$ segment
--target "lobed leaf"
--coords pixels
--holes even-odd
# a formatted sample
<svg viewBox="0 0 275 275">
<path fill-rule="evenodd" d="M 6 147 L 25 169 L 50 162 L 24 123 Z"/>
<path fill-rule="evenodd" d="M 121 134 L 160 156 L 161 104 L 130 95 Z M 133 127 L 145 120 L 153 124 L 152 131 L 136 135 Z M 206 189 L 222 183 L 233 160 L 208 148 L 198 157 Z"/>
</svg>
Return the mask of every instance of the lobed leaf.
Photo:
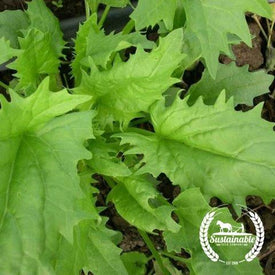
<svg viewBox="0 0 275 275">
<path fill-rule="evenodd" d="M 122 125 L 127 126 L 128 122 L 135 117 L 142 116 L 141 112 L 147 112 L 151 104 L 162 97 L 162 93 L 168 88 L 179 80 L 171 76 L 184 56 L 181 52 L 182 31 L 180 29 L 173 32 L 166 37 L 160 40 L 159 46 L 150 53 L 145 52 L 139 45 L 136 54 L 130 58 L 126 63 L 118 60 L 114 63 L 113 67 L 105 71 L 100 71 L 94 66 L 89 74 L 83 72 L 82 82 L 74 91 L 79 94 L 87 94 L 93 96 L 92 103 L 97 110 L 99 123 L 104 127 L 107 125 L 112 125 L 113 121 L 119 121 Z"/>
<path fill-rule="evenodd" d="M 163 21 L 165 25 L 168 30 L 172 30 L 173 28 L 174 19 L 177 8 L 177 0 L 169 0 L 169 7 L 166 0 L 140 0 L 137 7 L 131 15 L 130 17 L 135 21 L 136 30 L 140 30 L 146 27 L 154 26 L 161 21 Z"/>
<path fill-rule="evenodd" d="M 82 70 L 84 66 L 84 68 L 89 67 L 89 57 L 92 57 L 94 64 L 103 68 L 106 69 L 115 53 L 132 46 L 141 45 L 145 48 L 152 48 L 154 43 L 147 40 L 146 37 L 136 32 L 128 34 L 116 33 L 118 34 L 111 33 L 108 35 L 105 34 L 104 30 L 101 30 L 97 24 L 97 17 L 95 13 L 82 25 L 80 26 L 75 43 L 75 58 L 72 64 L 73 74 L 75 78 L 76 85 L 79 85 L 81 80 Z"/>
<path fill-rule="evenodd" d="M 45 75 L 53 77 L 59 72 L 59 63 L 60 65 L 59 57 L 56 53 L 55 49 L 51 46 L 52 38 L 50 33 L 44 33 L 36 29 L 30 29 L 25 38 L 19 38 L 20 49 L 17 53 L 17 59 L 7 67 L 17 71 L 15 75 L 18 79 L 17 89 L 25 89 L 25 92 L 27 95 L 32 93 L 37 87 Z"/>
<path fill-rule="evenodd" d="M 98 215 L 91 215 L 91 211 L 81 207 L 86 198 L 80 187 L 76 166 L 79 160 L 92 157 L 83 145 L 85 140 L 93 137 L 90 125 L 93 114 L 92 112 L 73 113 L 66 115 L 62 115 L 89 99 L 84 96 L 73 96 L 64 91 L 59 93 L 50 92 L 48 86 L 48 79 L 46 79 L 35 93 L 27 98 L 23 98 L 11 91 L 12 100 L 9 104 L 5 99 L 1 99 L 0 122 L 0 150 L 1 154 L 0 167 L 0 242 L 1 274 L 54 274 L 54 264 L 58 249 L 60 238 L 65 238 L 69 242 L 73 242 L 73 227 L 82 220 L 98 220 Z"/>
<path fill-rule="evenodd" d="M 127 154 L 144 154 L 144 160 L 146 164 L 138 173 L 149 172 L 156 176 L 163 172 L 169 177 L 174 184 L 179 184 L 183 190 L 196 186 L 201 188 L 203 194 L 208 198 L 215 196 L 228 203 L 235 201 L 242 202 L 247 195 L 260 195 L 267 203 L 275 195 L 269 190 L 274 184 L 275 164 L 274 160 L 275 148 L 274 130 L 272 132 L 272 124 L 261 119 L 261 106 L 256 107 L 253 111 L 243 113 L 234 111 L 234 105 L 232 99 L 225 103 L 225 95 L 223 92 L 213 106 L 206 106 L 200 98 L 191 108 L 187 103 L 188 98 L 182 101 L 178 97 L 173 104 L 166 108 L 163 100 L 155 104 L 151 110 L 151 119 L 156 133 L 144 132 L 146 134 L 128 133 L 119 134 L 122 138 L 122 143 L 128 143 L 134 147 L 129 150 Z"/>
</svg>

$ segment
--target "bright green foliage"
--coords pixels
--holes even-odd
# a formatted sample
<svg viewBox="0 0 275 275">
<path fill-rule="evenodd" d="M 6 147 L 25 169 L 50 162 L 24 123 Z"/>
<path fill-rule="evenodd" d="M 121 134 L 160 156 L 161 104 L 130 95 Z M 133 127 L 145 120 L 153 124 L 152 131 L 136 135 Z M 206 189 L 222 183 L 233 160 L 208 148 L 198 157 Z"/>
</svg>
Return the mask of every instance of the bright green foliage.
<svg viewBox="0 0 275 275">
<path fill-rule="evenodd" d="M 98 120 L 102 126 L 111 125 L 113 121 L 117 121 L 121 122 L 123 126 L 127 126 L 128 122 L 135 117 L 142 116 L 141 112 L 147 112 L 151 104 L 162 97 L 162 93 L 170 86 L 179 81 L 178 79 L 171 77 L 171 75 L 178 66 L 184 55 L 181 52 L 182 31 L 178 30 L 173 32 L 166 37 L 160 40 L 160 45 L 149 53 L 145 52 L 142 48 L 138 46 L 136 54 L 131 57 L 126 63 L 120 60 L 116 60 L 112 68 L 105 71 L 100 71 L 94 66 L 90 74 L 83 73 L 81 85 L 74 90 L 79 94 L 87 94 L 93 96 L 92 103 L 98 112 Z"/>
<path fill-rule="evenodd" d="M 5 39 L 10 41 L 11 45 L 13 48 L 17 48 L 19 46 L 18 43 L 18 36 L 20 36 L 20 31 L 25 29 L 28 27 L 29 23 L 27 15 L 22 11 L 18 10 L 13 11 L 9 10 L 0 13 L 0 38 L 4 37 Z M 2 55 L 2 50 L 1 53 Z"/>
<path fill-rule="evenodd" d="M 205 71 L 200 81 L 192 86 L 188 92 L 190 96 L 187 103 L 192 104 L 197 100 L 198 97 L 202 96 L 205 103 L 208 104 L 214 104 L 219 95 L 221 90 L 226 89 L 226 97 L 227 99 L 233 96 L 235 105 L 240 104 L 246 104 L 252 107 L 253 103 L 253 100 L 255 97 L 268 92 L 268 89 L 272 82 L 274 78 L 273 76 L 267 74 L 262 70 L 252 73 L 248 72 L 248 66 L 241 67 L 237 67 L 234 63 L 230 63 L 232 64 L 226 65 L 219 64 L 217 73 L 215 81 L 210 75 L 208 70 Z"/>
<path fill-rule="evenodd" d="M 171 179 L 174 184 L 178 184 L 184 189 L 196 186 L 200 187 L 204 195 L 208 198 L 215 196 L 227 202 L 243 201 L 246 196 L 251 194 L 260 195 L 267 203 L 273 196 L 270 192 L 270 188 L 273 184 L 275 169 L 275 134 L 272 130 L 272 125 L 268 122 L 261 120 L 259 106 L 250 112 L 244 113 L 234 111 L 232 99 L 225 103 L 225 97 L 224 92 L 218 99 L 214 106 L 204 105 L 201 98 L 190 108 L 187 103 L 188 98 L 182 101 L 178 97 L 171 106 L 166 108 L 163 101 L 158 102 L 151 110 L 151 118 L 156 134 L 149 132 L 143 135 L 135 133 L 120 134 L 123 143 L 129 143 L 134 146 L 128 153 L 143 154 L 146 165 L 139 172 L 149 172 L 156 176 L 163 172 Z"/>
<path fill-rule="evenodd" d="M 121 50 L 140 44 L 145 48 L 152 48 L 153 42 L 148 41 L 145 36 L 138 33 L 133 33 L 124 35 L 121 33 L 105 35 L 104 30 L 101 30 L 97 24 L 97 17 L 94 13 L 84 24 L 80 26 L 75 43 L 75 49 L 76 53 L 75 58 L 72 64 L 73 73 L 75 78 L 76 84 L 77 86 L 80 82 L 82 73 L 80 69 L 89 67 L 88 61 L 90 56 L 96 65 L 102 67 L 106 69 L 107 65 L 111 62 L 115 54 Z"/>
<path fill-rule="evenodd" d="M 175 199 L 173 203 L 177 209 L 175 212 L 179 218 L 182 229 L 177 233 L 165 232 L 164 237 L 169 251 L 175 251 L 180 252 L 183 247 L 190 253 L 191 257 L 190 259 L 186 259 L 186 263 L 190 270 L 192 275 L 200 274 L 201 275 L 218 274 L 223 274 L 227 275 L 236 274 L 258 275 L 262 273 L 262 269 L 257 259 L 252 262 L 244 262 L 238 265 L 225 265 L 224 263 L 216 262 L 212 262 L 204 253 L 200 245 L 199 237 L 199 229 L 202 221 L 207 212 L 211 211 L 211 208 L 200 192 L 200 188 L 192 188 L 183 192 Z M 215 252 L 218 253 L 223 260 L 228 260 L 237 257 L 236 252 L 240 255 L 245 255 L 246 248 L 242 246 L 238 246 L 235 250 L 234 254 L 226 252 L 221 247 L 215 247 Z M 232 225 L 234 221 L 231 217 L 230 219 L 230 212 L 226 208 L 224 211 L 220 211 L 219 215 L 219 219 L 229 221 Z"/>
<path fill-rule="evenodd" d="M 242 41 L 250 45 L 251 37 L 245 19 L 245 12 L 250 11 L 266 17 L 270 16 L 270 10 L 265 0 L 140 0 L 123 32 L 105 34 L 103 20 L 110 7 L 123 7 L 131 3 L 127 0 L 87 0 L 86 10 L 87 20 L 80 27 L 75 43 L 71 74 L 59 70 L 64 43 L 58 21 L 47 8 L 43 0 L 35 0 L 28 3 L 28 11 L 7 11 L 0 14 L 0 64 L 15 58 L 9 67 L 17 71 L 8 89 L 5 80 L 0 83 L 10 101 L 1 96 L 0 127 L 0 274 L 72 275 L 91 272 L 96 275 L 139 275 L 147 273 L 181 275 L 172 259 L 180 259 L 174 253 L 186 249 L 191 255 L 191 259 L 184 259 L 192 275 L 225 274 L 261 274 L 261 269 L 257 260 L 236 266 L 229 266 L 211 262 L 200 247 L 198 230 L 203 217 L 211 209 L 207 203 L 213 195 L 228 203 L 245 203 L 246 195 L 260 195 L 266 203 L 274 198 L 275 142 L 272 124 L 261 119 L 261 105 L 246 113 L 234 111 L 235 105 L 241 103 L 252 105 L 253 98 L 267 91 L 272 78 L 262 71 L 249 73 L 247 67 L 239 68 L 232 64 L 226 66 L 218 63 L 219 53 L 230 54 L 230 45 Z M 113 217 L 108 221 L 103 217 L 115 211 L 131 225 L 135 226 L 152 252 L 152 256 L 132 252 L 123 254 L 124 244 L 121 233 L 107 228 L 119 228 L 124 233 L 124 224 L 120 228 Z M 195 61 L 203 59 L 206 66 L 202 79 L 189 88 L 188 96 L 183 99 L 181 79 L 185 69 L 194 67 Z M 164 173 L 176 185 L 181 186 L 181 192 L 171 205 L 170 187 L 164 181 L 159 184 L 155 178 Z M 154 233 L 162 231 L 167 247 L 154 249 L 145 232 Z M 139 30 L 159 24 L 160 38 L 152 42 Z M 217 248 L 223 259 L 240 256 L 249 247 L 239 248 L 228 253 Z M 103 19 L 98 22 L 98 4 L 106 5 Z M 228 210 L 222 210 L 221 217 L 229 218 Z M 61 87 L 70 84 L 70 93 Z M 75 85 L 70 81 L 66 82 L 70 76 L 75 80 Z M 109 188 L 101 189 L 107 183 Z"/>
<path fill-rule="evenodd" d="M 43 75 L 47 75 L 54 76 L 58 73 L 59 61 L 59 57 L 54 49 L 51 45 L 52 41 L 51 34 L 49 33 L 44 34 L 44 33 L 36 29 L 31 29 L 28 33 L 25 38 L 19 38 L 20 50 L 21 51 L 17 51 L 17 59 L 11 64 L 8 67 L 17 71 L 15 75 L 19 80 L 17 87 L 17 89 L 21 89 L 25 88 L 25 93 L 30 94 L 34 91 L 43 78 Z"/>
<path fill-rule="evenodd" d="M 200 48 L 201 55 L 204 59 L 211 76 L 215 78 L 218 67 L 218 58 L 220 53 L 230 54 L 229 46 L 228 33 L 234 34 L 247 44 L 251 46 L 251 37 L 245 18 L 245 12 L 249 11 L 265 17 L 271 17 L 271 10 L 266 0 L 230 0 L 183 0 L 186 17 L 185 42 L 190 50 L 187 52 L 189 59 L 191 54 L 192 56 L 195 49 Z M 198 58 L 194 55 L 194 60 Z"/>
<path fill-rule="evenodd" d="M 164 23 L 167 29 L 171 30 L 173 29 L 173 25 L 175 14 L 177 7 L 177 0 L 169 0 L 169 9 L 167 5 L 167 0 L 150 0 L 152 1 L 144 0 L 140 0 L 137 7 L 131 15 L 131 18 L 135 21 L 135 25 L 138 30 L 142 29 L 149 26 L 154 26 L 162 20 Z"/>
<path fill-rule="evenodd" d="M 108 197 L 109 200 L 113 201 L 119 214 L 131 224 L 144 231 L 151 232 L 155 229 L 164 230 L 175 232 L 179 231 L 179 227 L 171 217 L 171 213 L 174 208 L 158 199 L 159 195 L 150 180 L 143 177 L 130 177 L 122 179 L 120 183 L 113 188 Z"/>
<path fill-rule="evenodd" d="M 128 252 L 130 253 L 126 253 L 122 254 L 122 261 L 123 261 L 128 273 L 128 274 L 143 275 L 145 274 L 146 270 L 146 266 L 145 266 L 148 260 L 146 256 L 144 254 L 137 252 Z"/>
<path fill-rule="evenodd" d="M 92 137 L 91 126 L 92 112 L 86 112 L 60 116 L 86 101 L 89 97 L 68 95 L 66 91 L 51 93 L 48 89 L 48 80 L 45 80 L 33 95 L 25 99 L 12 92 L 12 102 L 8 103 L 5 99 L 1 100 L 2 108 L 0 112 L 0 142 L 1 160 L 0 179 L 1 183 L 0 196 L 0 232 L 1 260 L 0 273 L 5 274 L 19 273 L 24 274 L 53 274 L 52 261 L 55 257 L 61 235 L 71 242 L 73 238 L 73 227 L 82 219 L 88 219 L 88 213 L 83 212 L 77 204 L 85 198 L 79 186 L 79 180 L 76 169 L 77 162 L 81 159 L 90 158 L 90 153 L 82 146 L 85 140 Z"/>
</svg>

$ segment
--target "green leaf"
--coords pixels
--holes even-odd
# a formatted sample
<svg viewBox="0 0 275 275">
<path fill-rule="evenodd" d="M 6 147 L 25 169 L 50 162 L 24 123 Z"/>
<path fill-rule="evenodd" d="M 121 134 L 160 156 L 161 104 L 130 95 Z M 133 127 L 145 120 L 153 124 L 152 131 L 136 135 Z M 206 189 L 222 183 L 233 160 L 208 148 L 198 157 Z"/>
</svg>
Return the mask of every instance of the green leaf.
<svg viewBox="0 0 275 275">
<path fill-rule="evenodd" d="M 218 68 L 218 56 L 222 52 L 230 56 L 229 40 L 227 34 L 229 33 L 237 35 L 238 37 L 248 45 L 251 46 L 251 37 L 245 18 L 245 12 L 249 11 L 268 18 L 271 18 L 271 9 L 266 0 L 230 0 L 181 0 L 183 1 L 186 14 L 185 42 L 189 49 L 190 50 L 186 52 L 189 60 L 193 54 L 193 59 L 197 60 L 197 52 L 193 52 L 195 49 L 200 47 L 201 56 L 205 61 L 211 77 L 215 78 Z"/>
<path fill-rule="evenodd" d="M 168 5 L 167 0 L 139 0 L 137 8 L 133 12 L 130 17 L 135 21 L 136 30 L 140 30 L 146 27 L 154 26 L 162 20 L 165 24 L 165 25 L 168 30 L 172 30 L 173 28 L 174 19 L 177 8 L 177 0 L 170 0 Z"/>
<path fill-rule="evenodd" d="M 11 42 L 4 39 L 6 38 L 3 37 L 1 38 L 0 39 L 0 64 L 2 64 L 10 60 L 10 59 L 18 54 L 18 50 L 16 49 L 11 48 L 10 43 Z"/>
<path fill-rule="evenodd" d="M 124 35 L 121 33 L 105 35 L 104 30 L 99 28 L 97 24 L 97 17 L 94 13 L 84 24 L 80 26 L 75 43 L 75 58 L 72 64 L 73 74 L 76 81 L 77 86 L 80 82 L 82 73 L 81 68 L 85 65 L 86 67 L 89 66 L 88 57 L 92 57 L 95 64 L 102 67 L 106 69 L 107 66 L 110 62 L 115 53 L 127 48 L 140 44 L 145 48 L 150 49 L 153 47 L 154 43 L 145 39 L 147 37 L 135 32 L 130 34 Z"/>
<path fill-rule="evenodd" d="M 212 209 L 207 203 L 201 193 L 199 188 L 192 188 L 183 192 L 175 199 L 173 203 L 177 208 L 175 211 L 180 221 L 181 228 L 179 232 L 175 233 L 169 232 L 164 232 L 164 238 L 166 242 L 168 250 L 171 251 L 180 252 L 182 248 L 186 249 L 191 255 L 191 259 L 184 259 L 188 267 L 192 274 L 208 275 L 213 273 L 214 269 L 216 274 L 223 274 L 227 275 L 234 274 L 250 274 L 257 275 L 262 273 L 262 269 L 257 258 L 251 262 L 247 262 L 245 261 L 237 265 L 226 265 L 225 263 L 217 262 L 212 262 L 204 253 L 201 247 L 199 239 L 199 229 L 202 221 L 207 212 L 208 212 Z M 234 260 L 243 259 L 249 248 L 240 246 L 234 247 L 225 250 L 217 246 L 213 250 L 224 260 Z M 239 226 L 240 224 L 234 222 L 227 208 L 219 211 L 219 218 L 226 221 Z"/>
<path fill-rule="evenodd" d="M 144 177 L 130 177 L 121 179 L 121 182 L 112 189 L 108 196 L 108 200 L 110 200 L 114 203 L 117 210 L 120 215 L 132 225 L 136 226 L 138 229 L 151 232 L 156 229 L 161 230 L 168 230 L 174 232 L 178 232 L 179 227 L 171 217 L 171 213 L 174 209 L 168 203 L 164 203 L 158 200 L 159 195 L 154 186 L 153 183 Z"/>
<path fill-rule="evenodd" d="M 192 104 L 196 101 L 198 97 L 202 96 L 205 103 L 208 104 L 214 104 L 219 95 L 221 90 L 224 89 L 226 90 L 226 98 L 228 99 L 233 96 L 235 105 L 240 104 L 245 104 L 253 107 L 253 99 L 257 96 L 269 92 L 269 88 L 274 78 L 273 76 L 269 75 L 263 70 L 258 71 L 253 73 L 248 72 L 248 66 L 241 67 L 237 67 L 234 62 L 230 64 L 226 65 L 219 64 L 217 73 L 215 81 L 210 75 L 208 69 L 204 72 L 201 80 L 197 83 L 191 86 L 188 92 L 189 96 L 188 103 Z"/>
<path fill-rule="evenodd" d="M 139 45 L 136 54 L 132 56 L 127 62 L 116 61 L 112 68 L 106 71 L 101 71 L 93 67 L 89 76 L 84 71 L 81 85 L 75 89 L 75 92 L 81 94 L 88 94 L 93 96 L 92 103 L 98 112 L 98 118 L 99 122 L 102 126 L 111 125 L 113 121 L 119 121 L 123 126 L 127 126 L 128 122 L 135 117 L 142 116 L 141 112 L 148 112 L 149 106 L 162 97 L 162 93 L 173 84 L 179 81 L 179 80 L 170 76 L 178 66 L 184 56 L 181 52 L 182 32 L 180 29 L 171 33 L 166 37 L 160 40 L 159 46 L 150 53 L 145 52 Z"/>
<path fill-rule="evenodd" d="M 54 261 L 59 245 L 59 241 L 62 236 L 70 242 L 73 242 L 73 226 L 83 219 L 97 220 L 98 216 L 92 216 L 89 210 L 82 209 L 80 206 L 85 197 L 80 187 L 76 167 L 78 160 L 90 158 L 90 154 L 83 145 L 85 140 L 93 137 L 90 125 L 93 114 L 92 112 L 73 113 L 66 115 L 62 115 L 89 99 L 87 97 L 70 95 L 65 91 L 58 93 L 53 93 L 49 91 L 47 78 L 35 93 L 27 98 L 23 98 L 11 91 L 11 104 L 2 97 L 0 115 L 0 150 L 1 154 L 0 167 L 0 179 L 1 183 L 0 194 L 0 244 L 1 248 L 0 255 L 1 261 L 0 274 L 54 274 Z"/>
<path fill-rule="evenodd" d="M 123 253 L 121 257 L 127 270 L 128 274 L 143 275 L 146 273 L 146 266 L 145 266 L 148 261 L 147 257 L 143 254 L 138 252 L 129 252 L 127 253 Z"/>
<path fill-rule="evenodd" d="M 163 100 L 154 105 L 151 110 L 151 119 L 156 133 L 144 132 L 146 134 L 128 133 L 116 135 L 122 137 L 122 143 L 128 143 L 134 146 L 127 154 L 144 154 L 144 160 L 146 164 L 138 173 L 149 172 L 156 176 L 163 172 L 169 177 L 174 184 L 179 184 L 183 190 L 196 186 L 200 187 L 204 195 L 208 198 L 215 196 L 226 202 L 238 201 L 242 203 L 247 195 L 259 195 L 268 203 L 274 196 L 274 192 L 269 192 L 274 185 L 275 165 L 275 134 L 272 130 L 272 124 L 261 119 L 261 105 L 251 111 L 243 113 L 234 111 L 233 99 L 225 103 L 225 94 L 222 93 L 215 104 L 211 106 L 205 105 L 201 98 L 191 107 L 187 104 L 188 98 L 182 101 L 178 97 L 173 104 L 166 108 Z"/>
<path fill-rule="evenodd" d="M 59 72 L 58 68 L 60 63 L 59 58 L 60 57 L 52 46 L 52 35 L 49 33 L 44 33 L 36 29 L 30 29 L 25 38 L 19 38 L 20 49 L 17 53 L 17 59 L 12 63 L 8 67 L 17 71 L 15 75 L 18 79 L 17 90 L 25 89 L 26 94 L 30 94 L 35 91 L 38 85 L 44 77 L 48 75 L 53 76 Z"/>
<path fill-rule="evenodd" d="M 11 46 L 14 48 L 18 48 L 19 44 L 18 43 L 18 36 L 20 35 L 20 31 L 25 29 L 28 27 L 29 23 L 27 15 L 23 11 L 19 10 L 6 10 L 0 13 L 0 38 L 5 38 L 5 39 L 10 41 Z"/>
<path fill-rule="evenodd" d="M 117 156 L 119 152 L 119 147 L 117 143 L 107 143 L 104 138 L 98 137 L 97 139 L 89 141 L 89 149 L 93 156 L 94 157 L 86 162 L 95 174 L 96 173 L 107 176 L 114 177 L 125 177 L 131 175 L 131 171 L 128 168 Z"/>
</svg>

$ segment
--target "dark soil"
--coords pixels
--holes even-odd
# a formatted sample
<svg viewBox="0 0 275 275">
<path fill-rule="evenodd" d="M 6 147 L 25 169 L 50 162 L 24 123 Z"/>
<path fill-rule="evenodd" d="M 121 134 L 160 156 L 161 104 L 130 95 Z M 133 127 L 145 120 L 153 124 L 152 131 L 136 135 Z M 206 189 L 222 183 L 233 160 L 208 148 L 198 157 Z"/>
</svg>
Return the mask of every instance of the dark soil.
<svg viewBox="0 0 275 275">
<path fill-rule="evenodd" d="M 106 198 L 110 190 L 110 188 L 101 176 L 96 175 L 97 182 L 96 186 L 99 190 L 97 205 L 107 207 L 103 214 L 109 218 L 107 226 L 114 230 L 118 230 L 123 234 L 123 238 L 119 246 L 124 252 L 137 251 L 150 255 L 150 251 L 139 234 L 136 228 L 127 223 L 122 217 L 120 217 L 112 203 L 106 204 Z M 262 219 L 265 227 L 265 243 L 259 258 L 265 274 L 268 275 L 275 275 L 275 200 L 268 206 L 263 204 L 262 200 L 258 197 L 251 196 L 247 198 L 247 205 L 258 213 Z M 236 57 L 236 63 L 240 66 L 248 64 L 251 71 L 264 67 L 266 62 L 265 53 L 265 43 L 258 26 L 250 17 L 249 22 L 250 31 L 255 37 L 253 40 L 253 49 L 243 43 L 233 46 L 233 51 Z M 56 15 L 61 19 L 76 17 L 84 14 L 84 7 L 83 0 L 63 0 L 63 8 L 58 8 L 52 4 L 52 0 L 44 0 L 47 4 Z M 273 91 L 275 83 L 266 94 L 255 99 L 255 104 L 264 101 L 265 103 L 262 114 L 263 118 L 269 121 L 275 121 L 275 104 L 274 99 L 270 96 Z M 163 174 L 158 177 L 159 182 L 158 189 L 168 201 L 172 202 L 175 197 L 180 193 L 180 187 L 172 185 L 168 178 Z M 204 68 L 200 62 L 196 69 L 190 72 L 185 72 L 183 79 L 182 87 L 186 89 L 191 85 L 199 80 Z M 0 5 L 0 11 L 8 9 L 22 9 L 26 7 L 24 0 L 1 0 Z M 156 232 L 156 235 L 149 235 L 155 245 L 156 249 L 162 250 L 165 246 L 161 232 Z M 11 79 L 11 72 L 1 72 L 0 78 L 4 83 L 8 83 Z M 184 274 L 189 274 L 188 270 L 184 264 L 174 261 L 173 264 Z M 233 60 L 223 55 L 220 56 L 220 62 L 227 64 Z M 212 198 L 210 204 L 214 206 L 222 203 L 216 198 Z M 250 108 L 246 106 L 239 106 L 239 110 L 247 111 Z M 153 265 L 152 260 L 147 265 L 148 272 L 152 269 Z M 189 256 L 186 252 L 182 251 L 181 257 L 189 258 Z M 158 37 L 154 33 L 150 33 L 150 38 Z M 150 126 L 142 125 L 142 128 L 147 128 L 152 130 Z M 272 40 L 275 41 L 275 34 Z"/>
</svg>

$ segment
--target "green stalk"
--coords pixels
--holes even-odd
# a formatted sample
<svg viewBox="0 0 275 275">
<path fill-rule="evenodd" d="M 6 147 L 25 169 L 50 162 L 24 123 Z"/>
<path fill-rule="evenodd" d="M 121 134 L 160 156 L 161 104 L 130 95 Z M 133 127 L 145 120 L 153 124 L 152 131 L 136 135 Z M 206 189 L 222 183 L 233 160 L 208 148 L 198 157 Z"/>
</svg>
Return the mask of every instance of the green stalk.
<svg viewBox="0 0 275 275">
<path fill-rule="evenodd" d="M 141 236 L 151 252 L 153 256 L 157 262 L 164 275 L 170 275 L 169 271 L 166 269 L 161 258 L 161 257 L 158 252 L 155 248 L 152 242 L 146 232 L 138 229 L 138 231 Z"/>
<path fill-rule="evenodd" d="M 148 122 L 150 119 L 147 117 L 142 117 L 144 118 L 140 118 L 132 122 L 131 123 L 131 127 L 134 127 L 140 124 Z"/>
<path fill-rule="evenodd" d="M 123 35 L 127 34 L 131 33 L 131 32 L 134 28 L 135 27 L 135 23 L 134 20 L 131 19 L 125 26 L 122 31 L 122 34 L 125 34 Z"/>
<path fill-rule="evenodd" d="M 106 19 L 111 7 L 110 5 L 107 5 L 105 8 L 100 20 L 98 24 L 98 25 L 100 29 L 103 25 Z"/>
<path fill-rule="evenodd" d="M 86 20 L 90 17 L 90 8 L 89 4 L 87 0 L 84 0 L 85 6 Z"/>
<path fill-rule="evenodd" d="M 274 29 L 275 20 L 273 20 L 270 27 L 268 40 L 267 47 L 269 50 L 271 47 L 271 42 L 273 27 Z"/>
<path fill-rule="evenodd" d="M 257 16 L 254 14 L 252 17 L 260 29 L 263 35 L 266 40 L 267 41 L 268 41 L 268 37 L 259 20 Z"/>
<path fill-rule="evenodd" d="M 115 181 L 110 177 L 105 176 L 104 179 L 107 183 L 112 190 L 116 185 Z"/>
<path fill-rule="evenodd" d="M 176 256 L 166 252 L 161 252 L 162 255 L 170 258 L 176 261 L 182 262 L 184 263 L 187 261 L 182 258 L 178 256 Z"/>
<path fill-rule="evenodd" d="M 4 83 L 5 82 L 0 81 L 0 86 L 7 90 L 11 89 L 9 87 L 9 86 Z"/>
</svg>

